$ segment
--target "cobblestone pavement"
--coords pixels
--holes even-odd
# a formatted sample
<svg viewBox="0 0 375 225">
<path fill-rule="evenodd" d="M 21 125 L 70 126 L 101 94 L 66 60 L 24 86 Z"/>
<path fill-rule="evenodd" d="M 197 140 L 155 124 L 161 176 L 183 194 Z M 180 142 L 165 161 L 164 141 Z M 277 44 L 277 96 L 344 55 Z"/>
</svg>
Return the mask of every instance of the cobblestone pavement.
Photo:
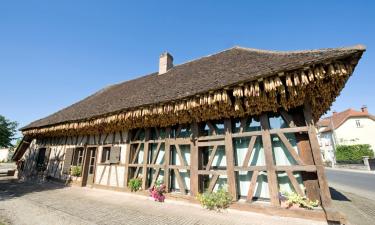
<svg viewBox="0 0 375 225">
<path fill-rule="evenodd" d="M 349 192 L 345 192 L 338 189 L 330 188 L 333 201 L 335 207 L 340 211 L 345 214 L 348 220 L 351 225 L 375 225 L 375 202 L 372 200 Z"/>
<path fill-rule="evenodd" d="M 191 225 L 203 224 L 207 225 L 212 224 L 246 224 L 259 225 L 263 224 L 294 225 L 321 225 L 327 223 L 301 219 L 272 216 L 248 212 L 243 212 L 235 210 L 231 210 L 220 213 L 207 211 L 198 205 L 183 202 L 167 200 L 165 203 L 158 203 L 151 200 L 147 197 L 126 193 L 85 188 L 71 187 L 64 187 L 51 183 L 39 184 L 21 183 L 0 181 L 0 218 L 4 218 L 12 224 L 19 225 L 68 225 L 72 224 L 77 225 L 100 224 L 130 224 L 134 225 L 141 224 L 193 224 Z"/>
</svg>

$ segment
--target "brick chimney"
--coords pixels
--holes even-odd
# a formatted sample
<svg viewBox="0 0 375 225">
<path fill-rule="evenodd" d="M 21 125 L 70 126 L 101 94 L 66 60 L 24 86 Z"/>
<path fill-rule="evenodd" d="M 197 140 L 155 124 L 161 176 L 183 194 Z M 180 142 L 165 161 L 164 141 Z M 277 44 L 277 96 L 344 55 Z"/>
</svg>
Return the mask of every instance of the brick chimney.
<svg viewBox="0 0 375 225">
<path fill-rule="evenodd" d="M 361 107 L 361 111 L 365 113 L 368 113 L 368 109 L 366 105 L 364 105 Z"/>
<path fill-rule="evenodd" d="M 159 64 L 159 75 L 166 73 L 167 71 L 173 67 L 173 59 L 172 55 L 167 52 L 165 52 L 160 55 Z"/>
</svg>

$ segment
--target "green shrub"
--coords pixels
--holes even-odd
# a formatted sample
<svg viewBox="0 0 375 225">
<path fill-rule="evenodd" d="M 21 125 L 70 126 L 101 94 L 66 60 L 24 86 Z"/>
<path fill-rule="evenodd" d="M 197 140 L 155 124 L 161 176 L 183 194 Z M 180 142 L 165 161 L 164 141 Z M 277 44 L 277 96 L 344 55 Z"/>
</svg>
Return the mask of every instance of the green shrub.
<svg viewBox="0 0 375 225">
<path fill-rule="evenodd" d="M 136 192 L 136 191 L 140 190 L 140 189 L 142 185 L 142 179 L 140 178 L 132 178 L 134 179 L 130 179 L 130 182 L 129 180 L 128 186 L 132 192 Z"/>
<path fill-rule="evenodd" d="M 229 207 L 232 201 L 232 196 L 224 189 L 220 188 L 217 192 L 206 192 L 202 194 L 198 194 L 197 198 L 202 206 L 207 209 L 220 211 L 221 209 L 225 209 Z"/>
<path fill-rule="evenodd" d="M 283 195 L 285 196 L 287 200 L 286 202 L 289 206 L 294 205 L 294 204 L 299 206 L 300 207 L 308 209 L 313 209 L 313 208 L 318 206 L 319 205 L 319 201 L 318 200 L 314 201 L 309 200 L 306 196 L 302 196 L 294 192 L 290 193 L 284 193 Z"/>
<path fill-rule="evenodd" d="M 362 161 L 362 157 L 364 156 L 368 156 L 372 159 L 374 157 L 374 153 L 371 148 L 370 145 L 366 144 L 360 144 L 356 145 L 338 145 L 336 148 L 336 161 Z"/>
<path fill-rule="evenodd" d="M 71 169 L 71 175 L 73 176 L 80 177 L 82 172 L 81 166 L 72 166 Z"/>
</svg>

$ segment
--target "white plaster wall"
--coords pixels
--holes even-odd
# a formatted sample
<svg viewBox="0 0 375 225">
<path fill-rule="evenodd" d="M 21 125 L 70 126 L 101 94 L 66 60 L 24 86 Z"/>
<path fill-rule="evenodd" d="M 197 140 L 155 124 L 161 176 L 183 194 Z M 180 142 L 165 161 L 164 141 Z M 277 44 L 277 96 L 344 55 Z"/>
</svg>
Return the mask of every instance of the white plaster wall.
<svg viewBox="0 0 375 225">
<path fill-rule="evenodd" d="M 351 118 L 344 122 L 340 127 L 335 130 L 336 138 L 338 144 L 352 145 L 353 144 L 370 144 L 374 152 L 375 152 L 375 121 L 371 119 L 364 117 L 359 117 L 357 118 Z M 357 127 L 356 124 L 356 120 L 360 120 L 361 127 Z"/>
</svg>

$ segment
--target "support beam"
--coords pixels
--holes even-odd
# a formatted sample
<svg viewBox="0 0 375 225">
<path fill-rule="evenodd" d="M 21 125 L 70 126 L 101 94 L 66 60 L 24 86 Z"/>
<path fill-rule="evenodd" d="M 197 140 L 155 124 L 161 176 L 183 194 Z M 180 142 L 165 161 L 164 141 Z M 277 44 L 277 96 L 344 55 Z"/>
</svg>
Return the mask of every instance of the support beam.
<svg viewBox="0 0 375 225">
<path fill-rule="evenodd" d="M 198 193 L 199 188 L 198 187 L 198 183 L 199 179 L 198 178 L 198 148 L 197 141 L 194 140 L 191 144 L 190 151 L 191 151 L 190 156 L 191 156 L 190 163 L 190 191 L 192 196 L 196 196 Z M 199 137 L 199 131 L 198 124 L 195 122 L 191 124 L 191 129 L 193 134 L 193 138 L 196 139 Z"/>
<path fill-rule="evenodd" d="M 278 185 L 275 167 L 273 158 L 271 137 L 270 134 L 270 130 L 269 132 L 270 127 L 268 118 L 267 114 L 263 114 L 260 116 L 260 120 L 262 128 L 262 139 L 265 156 L 266 165 L 267 169 L 267 175 L 271 204 L 274 206 L 279 206 L 280 204 L 278 190 Z"/>
<path fill-rule="evenodd" d="M 233 200 L 237 200 L 238 195 L 237 194 L 237 189 L 235 173 L 234 168 L 234 152 L 233 148 L 232 131 L 232 127 L 231 120 L 227 118 L 224 122 L 225 136 L 225 150 L 226 158 L 227 176 L 228 190 L 231 195 L 232 195 L 233 199 Z"/>
<path fill-rule="evenodd" d="M 308 132 L 313 158 L 317 168 L 317 173 L 320 190 L 321 202 L 323 206 L 328 208 L 332 205 L 331 196 L 329 190 L 329 188 L 325 174 L 324 168 L 321 157 L 320 151 L 320 147 L 318 142 L 315 128 L 313 119 L 311 106 L 309 103 L 305 103 L 304 108 L 304 115 L 306 123 L 308 127 Z"/>
<path fill-rule="evenodd" d="M 151 129 L 147 128 L 145 130 L 145 135 L 144 150 L 143 161 L 142 178 L 142 188 L 143 190 L 147 190 L 148 170 L 147 166 L 149 154 L 149 142 L 148 144 L 150 137 L 150 130 Z"/>
</svg>

